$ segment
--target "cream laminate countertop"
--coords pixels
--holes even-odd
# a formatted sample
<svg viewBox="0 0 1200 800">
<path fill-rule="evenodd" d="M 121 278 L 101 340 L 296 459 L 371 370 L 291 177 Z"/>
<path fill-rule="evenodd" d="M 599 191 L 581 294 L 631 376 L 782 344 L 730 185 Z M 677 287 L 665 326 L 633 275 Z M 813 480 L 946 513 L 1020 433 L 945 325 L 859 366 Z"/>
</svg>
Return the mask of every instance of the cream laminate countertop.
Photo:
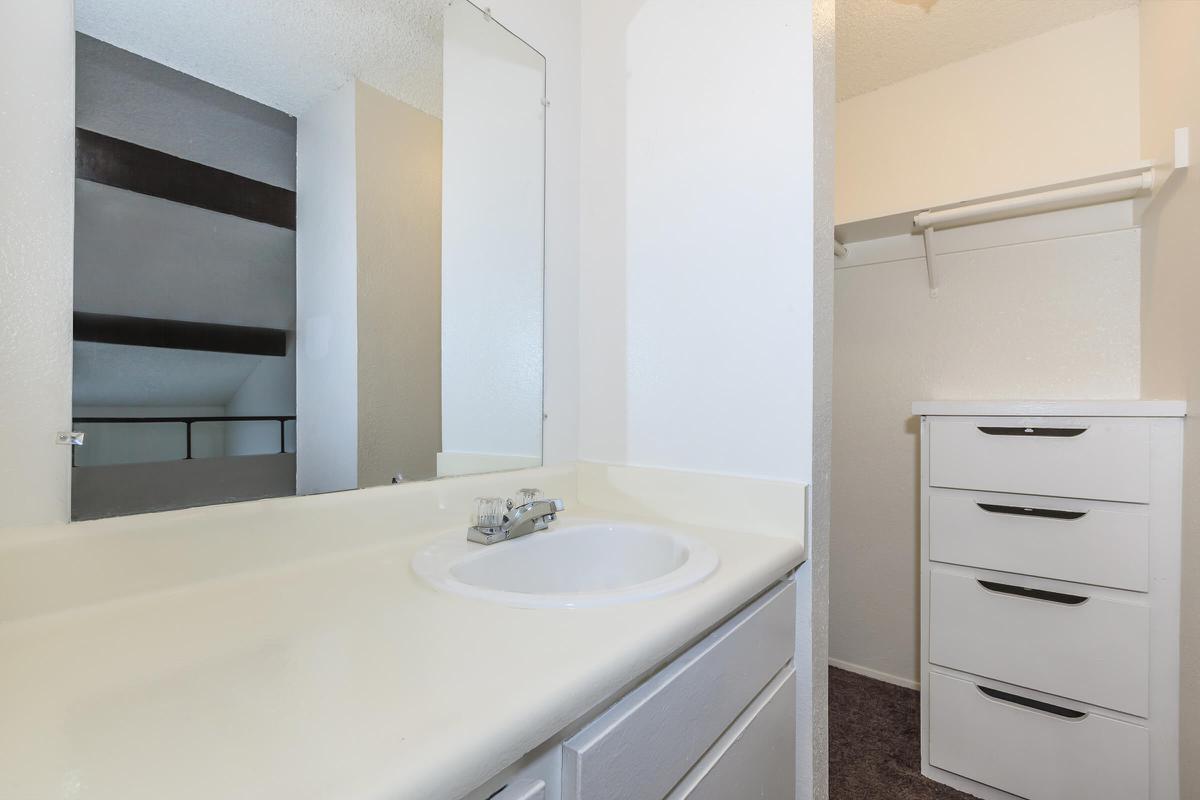
<svg viewBox="0 0 1200 800">
<path fill-rule="evenodd" d="M 675 524 L 716 548 L 722 563 L 715 575 L 685 592 L 637 604 L 586 610 L 524 610 L 493 605 L 436 592 L 413 575 L 408 561 L 419 548 L 444 531 L 404 534 L 388 543 L 28 618 L 0 624 L 0 797 L 8 799 L 153 800 L 305 800 L 452 800 L 467 793 L 649 672 L 798 565 L 804 557 L 803 540 Z M 574 508 L 562 516 L 564 524 L 587 517 L 637 519 L 665 524 L 654 516 Z"/>
</svg>

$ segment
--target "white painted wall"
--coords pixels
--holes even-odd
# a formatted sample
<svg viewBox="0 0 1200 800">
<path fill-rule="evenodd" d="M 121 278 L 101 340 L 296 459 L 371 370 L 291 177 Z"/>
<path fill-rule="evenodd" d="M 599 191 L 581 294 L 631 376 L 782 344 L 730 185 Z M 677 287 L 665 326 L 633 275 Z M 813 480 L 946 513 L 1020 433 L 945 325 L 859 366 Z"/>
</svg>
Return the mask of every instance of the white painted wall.
<svg viewBox="0 0 1200 800">
<path fill-rule="evenodd" d="M 1129 203 L 943 232 L 938 264 L 941 286 L 938 299 L 930 299 L 924 259 L 905 251 L 915 237 L 899 237 L 891 242 L 851 244 L 851 257 L 879 249 L 881 263 L 836 271 L 834 384 L 833 503 L 830 658 L 906 681 L 918 680 L 918 426 L 909 406 L 917 399 L 1122 398 L 1139 396 L 1139 232 L 1132 229 Z M 885 261 L 890 250 L 901 260 Z"/>
<path fill-rule="evenodd" d="M 588 460 L 725 472 L 740 475 L 807 480 L 811 450 L 811 229 L 803 221 L 811 218 L 811 105 L 800 87 L 811 84 L 811 65 L 796 55 L 810 25 L 807 4 L 765 0 L 734 6 L 713 0 L 697 3 L 680 0 L 597 2 L 584 3 L 584 117 L 581 455 Z"/>
<path fill-rule="evenodd" d="M 351 489 L 358 487 L 358 440 L 357 205 L 355 119 L 355 84 L 351 82 L 298 118 L 297 133 L 297 418 L 297 492 L 301 494 Z"/>
<path fill-rule="evenodd" d="M 1185 430 L 1182 582 L 1181 703 L 1181 797 L 1200 797 L 1200 760 L 1192 756 L 1200 751 L 1200 625 L 1200 518 L 1200 350 L 1200 321 L 1195 308 L 1200 296 L 1200 275 L 1196 268 L 1196 255 L 1200 250 L 1200 166 L 1172 176 L 1143 218 L 1142 245 L 1143 397 L 1188 399 L 1190 407 Z M 1148 0 L 1141 5 L 1142 155 L 1159 163 L 1169 163 L 1174 128 L 1190 127 L 1193 165 L 1200 150 L 1200 50 L 1195 46 L 1200 34 L 1200 4 L 1175 0 Z"/>
<path fill-rule="evenodd" d="M 1008 45 L 841 102 L 837 107 L 837 222 L 865 219 L 1125 168 L 1139 160 L 1138 8 L 1131 7 Z"/>
<path fill-rule="evenodd" d="M 586 460 L 715 472 L 809 482 L 813 459 L 813 67 L 811 2 L 756 0 L 736 4 L 713 0 L 583 0 L 581 347 L 580 455 Z M 801 750 L 806 749 L 814 727 L 823 729 L 817 697 L 800 699 Z M 801 765 L 802 796 L 807 797 L 822 776 L 810 761 Z M 811 626 L 823 627 L 807 597 L 801 610 Z M 801 535 L 806 520 L 798 507 L 795 534 Z M 812 665 L 801 664 L 805 684 L 813 681 Z M 818 579 L 806 574 L 803 587 L 814 592 Z"/>
<path fill-rule="evenodd" d="M 74 37 L 71 0 L 49 0 L 37 3 L 5 3 L 0 12 L 0 90 L 0 140 L 6 144 L 0 155 L 0 330 L 0 527 L 66 521 L 69 514 L 69 449 L 53 444 L 55 432 L 69 428 L 71 416 L 71 320 L 74 177 Z"/>
<path fill-rule="evenodd" d="M 515 458 L 518 463 L 542 455 L 544 210 L 545 194 L 546 63 L 542 56 L 471 4 L 461 0 L 448 6 L 445 19 L 444 76 L 444 185 L 442 303 L 442 453 L 460 457 L 467 454 Z"/>
</svg>

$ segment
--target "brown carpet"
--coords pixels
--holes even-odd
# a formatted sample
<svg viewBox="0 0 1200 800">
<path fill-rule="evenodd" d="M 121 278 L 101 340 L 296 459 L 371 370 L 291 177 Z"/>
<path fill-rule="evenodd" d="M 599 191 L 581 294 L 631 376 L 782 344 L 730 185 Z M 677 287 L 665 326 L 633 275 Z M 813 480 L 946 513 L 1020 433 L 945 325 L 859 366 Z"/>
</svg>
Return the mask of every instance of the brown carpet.
<svg viewBox="0 0 1200 800">
<path fill-rule="evenodd" d="M 924 778 L 920 773 L 920 716 L 918 692 L 868 678 L 832 667 L 829 672 L 829 738 L 830 800 L 973 800 L 971 796 Z"/>
</svg>

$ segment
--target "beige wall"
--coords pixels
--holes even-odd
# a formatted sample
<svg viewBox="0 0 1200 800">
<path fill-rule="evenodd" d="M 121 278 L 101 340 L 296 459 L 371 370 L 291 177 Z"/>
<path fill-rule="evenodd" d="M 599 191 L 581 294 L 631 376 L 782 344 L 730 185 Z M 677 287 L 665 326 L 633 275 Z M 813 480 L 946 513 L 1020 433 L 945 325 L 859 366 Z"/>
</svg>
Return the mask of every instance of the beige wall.
<svg viewBox="0 0 1200 800">
<path fill-rule="evenodd" d="M 442 121 L 359 82 L 356 99 L 358 266 L 358 482 L 361 487 L 388 484 L 397 472 L 407 479 L 428 479 L 437 475 L 436 457 L 441 445 L 441 217 Z"/>
<path fill-rule="evenodd" d="M 1138 397 L 1140 387 L 1140 235 L 1123 204 L 963 229 L 939 236 L 941 293 L 931 300 L 918 239 L 903 236 L 888 244 L 852 244 L 849 262 L 867 265 L 837 270 L 835 282 L 834 412 L 830 658 L 911 682 L 918 676 L 918 441 L 910 406 L 913 399 Z M 1138 8 L 1130 8 L 1059 29 L 946 66 L 838 104 L 836 213 L 839 223 L 877 217 L 1125 168 L 1140 161 Z"/>
<path fill-rule="evenodd" d="M 1138 161 L 1138 11 L 1130 8 L 1069 26 L 964 60 L 837 104 L 837 222 L 865 219 L 1125 168 Z"/>
<path fill-rule="evenodd" d="M 1135 229 L 976 249 L 974 242 L 963 241 L 964 251 L 940 257 L 941 285 L 938 299 L 930 299 L 923 257 L 836 271 L 834 358 L 833 500 L 830 658 L 908 681 L 918 680 L 919 606 L 918 434 L 910 403 L 920 399 L 980 399 L 1137 397 L 1139 362 L 1139 235 Z M 977 228 L 996 230 L 1002 223 Z M 1060 235 L 1070 233 L 1065 220 Z"/>
<path fill-rule="evenodd" d="M 1200 168 L 1173 175 L 1143 218 L 1142 268 L 1143 272 L 1143 395 L 1148 398 L 1187 398 L 1192 405 L 1185 430 L 1182 644 L 1182 798 L 1200 797 L 1200 701 L 1200 426 L 1196 412 L 1200 399 L 1200 317 L 1195 309 L 1200 299 L 1200 272 L 1197 268 L 1200 244 Z M 1177 0 L 1145 0 L 1141 7 L 1142 142 L 1145 157 L 1165 162 L 1174 128 L 1191 127 L 1193 155 L 1200 149 L 1200 3 Z"/>
</svg>

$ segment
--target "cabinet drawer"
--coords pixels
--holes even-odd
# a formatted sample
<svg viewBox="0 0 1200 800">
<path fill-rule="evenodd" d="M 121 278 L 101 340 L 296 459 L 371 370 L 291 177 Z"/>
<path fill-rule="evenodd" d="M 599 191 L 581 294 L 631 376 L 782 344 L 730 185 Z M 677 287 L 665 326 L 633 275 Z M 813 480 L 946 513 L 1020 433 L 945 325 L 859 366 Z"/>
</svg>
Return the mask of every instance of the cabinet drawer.
<svg viewBox="0 0 1200 800">
<path fill-rule="evenodd" d="M 772 590 L 617 703 L 563 745 L 563 800 L 661 800 L 685 775 L 791 659 L 794 651 L 796 594 L 794 582 L 788 581 Z"/>
<path fill-rule="evenodd" d="M 1149 468 L 1150 430 L 1148 421 L 1123 419 L 1049 420 L 1027 420 L 1008 418 L 931 418 L 928 423 L 930 440 L 929 482 L 931 486 L 1012 493 L 1144 503 L 1149 502 Z"/>
<path fill-rule="evenodd" d="M 1149 736 L 1145 727 L 1052 703 L 1037 705 L 1044 698 L 1008 692 L 996 695 L 996 690 L 931 669 L 930 679 L 929 761 L 934 766 L 1032 800 L 1145 800 L 1149 792 Z"/>
<path fill-rule="evenodd" d="M 1096 595 L 1094 590 L 1080 589 L 1078 594 L 1066 594 L 1060 589 L 1045 591 L 1043 583 L 1026 578 L 998 579 L 953 572 L 931 567 L 930 585 L 929 662 L 1143 717 L 1148 716 L 1149 670 L 1149 608 L 1140 599 L 1127 601 Z"/>
<path fill-rule="evenodd" d="M 508 785 L 497 794 L 487 800 L 546 800 L 547 795 L 545 782 L 541 780 L 521 780 Z"/>
<path fill-rule="evenodd" d="M 795 670 L 789 667 L 780 673 L 671 793 L 666 800 L 729 800 L 733 798 L 760 798 L 764 800 L 786 800 L 796 797 L 796 703 Z"/>
<path fill-rule="evenodd" d="M 935 561 L 1143 592 L 1148 590 L 1149 508 L 1138 505 L 1117 506 L 1103 503 L 1007 495 L 987 495 L 935 489 L 929 493 L 929 558 Z"/>
</svg>

